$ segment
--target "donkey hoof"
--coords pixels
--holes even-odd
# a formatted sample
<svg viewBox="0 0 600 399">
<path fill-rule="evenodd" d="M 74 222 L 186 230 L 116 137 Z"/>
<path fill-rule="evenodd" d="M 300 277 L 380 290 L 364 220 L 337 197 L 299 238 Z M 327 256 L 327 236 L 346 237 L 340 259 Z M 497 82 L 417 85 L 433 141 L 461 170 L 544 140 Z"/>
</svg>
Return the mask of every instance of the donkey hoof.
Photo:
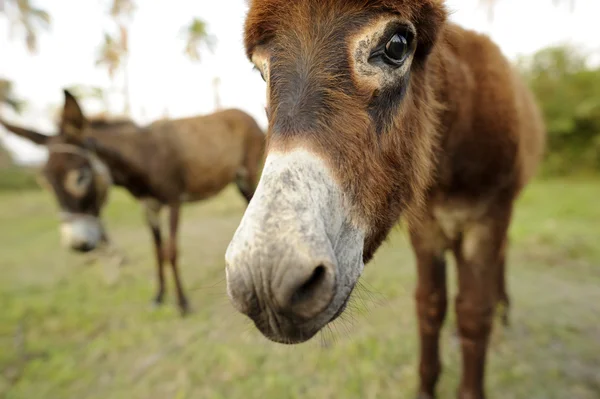
<svg viewBox="0 0 600 399">
<path fill-rule="evenodd" d="M 164 301 L 164 294 L 161 293 L 157 295 L 152 299 L 152 304 L 154 308 L 157 308 L 163 305 Z"/>
<path fill-rule="evenodd" d="M 188 302 L 186 301 L 188 300 L 183 300 L 185 301 L 180 301 L 179 306 L 180 313 L 181 317 L 184 317 L 190 314 L 191 312 L 191 310 Z"/>
</svg>

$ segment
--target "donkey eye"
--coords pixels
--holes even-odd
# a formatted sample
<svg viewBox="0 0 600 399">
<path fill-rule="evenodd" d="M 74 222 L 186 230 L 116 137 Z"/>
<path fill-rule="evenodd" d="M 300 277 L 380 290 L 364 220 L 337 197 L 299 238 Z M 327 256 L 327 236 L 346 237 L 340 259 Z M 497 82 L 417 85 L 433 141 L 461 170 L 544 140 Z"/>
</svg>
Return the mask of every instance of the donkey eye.
<svg viewBox="0 0 600 399">
<path fill-rule="evenodd" d="M 69 171 L 65 178 L 64 185 L 65 189 L 73 195 L 78 197 L 82 197 L 86 193 L 91 182 L 93 178 L 91 169 L 84 168 L 86 169 L 73 170 Z"/>
<path fill-rule="evenodd" d="M 406 35 L 399 33 L 395 33 L 391 38 L 386 44 L 383 52 L 384 58 L 387 62 L 398 66 L 404 62 L 409 52 L 409 39 Z"/>
<path fill-rule="evenodd" d="M 82 185 L 86 185 L 89 182 L 90 178 L 89 171 L 86 169 L 82 169 L 79 173 L 76 180 L 77 185 L 82 186 Z"/>
</svg>

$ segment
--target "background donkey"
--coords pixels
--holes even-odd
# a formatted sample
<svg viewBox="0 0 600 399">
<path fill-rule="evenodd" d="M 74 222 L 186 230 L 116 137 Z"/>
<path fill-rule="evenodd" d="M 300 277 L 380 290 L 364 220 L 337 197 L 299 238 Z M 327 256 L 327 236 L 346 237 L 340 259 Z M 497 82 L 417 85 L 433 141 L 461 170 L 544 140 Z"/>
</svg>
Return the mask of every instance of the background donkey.
<svg viewBox="0 0 600 399">
<path fill-rule="evenodd" d="M 101 209 L 106 200 L 109 186 L 113 183 L 126 189 L 145 206 L 147 221 L 152 233 L 157 261 L 158 291 L 154 299 L 156 304 L 162 304 L 165 294 L 164 263 L 167 259 L 171 264 L 180 309 L 183 315 L 188 311 L 188 303 L 179 276 L 177 258 L 177 236 L 181 203 L 201 200 L 214 196 L 230 183 L 235 182 L 244 198 L 249 202 L 253 195 L 262 161 L 264 134 L 252 117 L 239 110 L 231 109 L 205 116 L 159 121 L 140 129 L 130 122 L 87 121 L 75 97 L 65 90 L 65 100 L 59 135 L 49 136 L 0 121 L 8 130 L 37 144 L 47 146 L 49 156 L 42 173 L 54 192 L 61 210 L 61 234 L 64 244 L 77 251 L 91 251 L 107 240 L 100 218 Z M 159 212 L 165 206 L 169 208 L 169 243 L 163 243 L 159 220 Z"/>
<path fill-rule="evenodd" d="M 418 265 L 417 304 L 421 344 L 419 399 L 432 399 L 441 368 L 438 340 L 447 311 L 446 252 L 451 251 L 457 260 L 459 289 L 456 309 L 463 359 L 460 399 L 484 399 L 483 379 L 494 306 L 508 301 L 503 281 L 507 233 L 515 199 L 536 170 L 544 145 L 543 121 L 532 96 L 496 45 L 486 37 L 447 22 L 447 12 L 442 0 L 253 0 L 246 20 L 246 51 L 267 82 L 269 124 L 267 161 L 255 196 L 226 252 L 228 292 L 235 307 L 252 319 L 265 336 L 282 343 L 305 342 L 342 313 L 363 269 L 402 214 L 406 217 Z"/>
</svg>

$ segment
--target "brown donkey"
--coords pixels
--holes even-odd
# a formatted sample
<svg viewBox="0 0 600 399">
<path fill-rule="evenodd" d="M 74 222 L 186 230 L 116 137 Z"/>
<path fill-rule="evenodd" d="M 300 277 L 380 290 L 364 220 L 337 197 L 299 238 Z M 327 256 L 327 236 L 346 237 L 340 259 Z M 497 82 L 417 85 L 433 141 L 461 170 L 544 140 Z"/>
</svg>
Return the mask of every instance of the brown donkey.
<svg viewBox="0 0 600 399">
<path fill-rule="evenodd" d="M 447 297 L 445 252 L 452 251 L 458 263 L 459 293 L 455 304 L 464 359 L 459 398 L 484 399 L 484 366 L 495 305 L 508 302 L 504 279 L 507 232 L 515 199 L 534 172 L 544 147 L 543 123 L 534 99 L 500 51 L 487 37 L 463 29 L 447 21 L 447 12 L 442 0 L 252 0 L 244 31 L 247 53 L 267 83 L 269 127 L 267 156 L 259 186 L 226 253 L 228 293 L 235 307 L 250 317 L 265 336 L 281 343 L 298 343 L 307 340 L 342 313 L 364 267 L 401 216 L 407 220 L 418 266 L 416 297 L 421 349 L 419 398 L 433 398 L 440 370 L 439 335 L 446 313 Z"/>
<path fill-rule="evenodd" d="M 124 188 L 145 205 L 147 221 L 151 229 L 156 252 L 158 279 L 158 291 L 154 300 L 156 304 L 162 304 L 165 295 L 164 260 L 171 263 L 181 313 L 188 311 L 188 304 L 179 276 L 177 261 L 177 235 L 181 203 L 201 200 L 215 195 L 230 183 L 235 181 L 244 198 L 249 201 L 254 193 L 264 150 L 264 134 L 252 117 L 239 110 L 226 110 L 205 116 L 156 122 L 145 128 L 139 128 L 130 122 L 107 122 L 86 120 L 76 100 L 69 92 L 65 90 L 65 101 L 59 135 L 48 136 L 0 121 L 9 130 L 49 149 L 49 157 L 43 169 L 43 174 L 54 192 L 62 213 L 61 231 L 63 242 L 73 250 L 90 251 L 107 239 L 99 215 L 111 182 Z M 169 226 L 170 239 L 167 244 L 163 244 L 158 213 L 164 205 L 170 209 Z"/>
</svg>

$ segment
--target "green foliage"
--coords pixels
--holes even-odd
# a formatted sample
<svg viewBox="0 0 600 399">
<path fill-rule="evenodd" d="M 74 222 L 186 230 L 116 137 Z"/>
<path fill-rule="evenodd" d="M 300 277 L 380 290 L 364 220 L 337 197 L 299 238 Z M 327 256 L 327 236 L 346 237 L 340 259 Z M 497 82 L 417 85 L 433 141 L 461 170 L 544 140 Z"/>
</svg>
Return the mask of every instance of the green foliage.
<svg viewBox="0 0 600 399">
<path fill-rule="evenodd" d="M 205 47 L 212 53 L 216 44 L 216 38 L 209 33 L 207 25 L 202 19 L 194 18 L 182 31 L 182 35 L 186 41 L 185 54 L 193 61 L 200 61 L 201 57 L 201 49 Z"/>
<path fill-rule="evenodd" d="M 51 23 L 51 18 L 48 12 L 43 9 L 35 7 L 30 0 L 5 0 L 0 3 L 0 13 L 4 13 L 8 19 L 10 29 L 20 28 L 24 35 L 24 40 L 28 50 L 31 53 L 36 53 L 38 46 L 38 36 L 40 30 L 49 30 Z"/>
<path fill-rule="evenodd" d="M 568 174 L 585 171 L 600 171 L 600 66 L 590 66 L 586 55 L 569 46 L 561 46 L 544 49 L 529 57 L 520 60 L 520 66 L 543 111 L 548 133 L 548 141 L 545 172 L 551 174 Z"/>
<path fill-rule="evenodd" d="M 23 190 L 27 189 L 38 188 L 34 175 L 31 171 L 24 168 L 20 168 L 15 165 L 12 157 L 9 151 L 0 143 L 0 192 L 5 191 Z M 14 93 L 12 81 L 4 79 L 0 79 L 0 116 L 5 107 L 11 109 L 15 112 L 20 113 L 25 106 L 25 102 L 17 97 Z"/>
</svg>

